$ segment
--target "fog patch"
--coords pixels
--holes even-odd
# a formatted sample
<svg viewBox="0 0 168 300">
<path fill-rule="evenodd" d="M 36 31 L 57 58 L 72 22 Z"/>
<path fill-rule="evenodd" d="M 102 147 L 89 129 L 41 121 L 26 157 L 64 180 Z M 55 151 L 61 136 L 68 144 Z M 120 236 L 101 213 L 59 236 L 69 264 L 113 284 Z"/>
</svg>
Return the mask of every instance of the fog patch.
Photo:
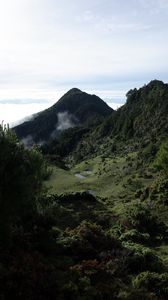
<svg viewBox="0 0 168 300">
<path fill-rule="evenodd" d="M 43 146 L 46 142 L 47 141 L 41 140 L 40 140 L 37 142 L 36 143 L 31 135 L 29 135 L 21 139 L 21 141 L 24 145 L 26 148 L 30 148 L 34 145 L 38 146 L 39 147 Z"/>
<path fill-rule="evenodd" d="M 62 131 L 75 126 L 74 122 L 72 120 L 72 116 L 67 112 L 60 112 L 62 113 L 58 113 L 57 118 L 58 116 L 57 130 Z"/>
<path fill-rule="evenodd" d="M 21 140 L 21 141 L 27 149 L 28 148 L 29 148 L 33 146 L 34 142 L 33 137 L 30 135 L 27 136 L 22 139 Z"/>
<path fill-rule="evenodd" d="M 61 112 L 57 114 L 58 122 L 57 122 L 55 130 L 51 133 L 51 137 L 54 138 L 56 137 L 58 133 L 67 129 L 75 127 L 77 122 L 77 119 L 73 116 L 67 112 Z"/>
<path fill-rule="evenodd" d="M 15 127 L 24 123 L 25 122 L 32 121 L 37 115 L 38 114 L 34 114 L 29 116 L 28 116 L 17 121 L 11 123 L 11 128 Z"/>
<path fill-rule="evenodd" d="M 37 142 L 36 145 L 40 147 L 44 145 L 46 142 L 47 141 L 41 140 Z"/>
</svg>

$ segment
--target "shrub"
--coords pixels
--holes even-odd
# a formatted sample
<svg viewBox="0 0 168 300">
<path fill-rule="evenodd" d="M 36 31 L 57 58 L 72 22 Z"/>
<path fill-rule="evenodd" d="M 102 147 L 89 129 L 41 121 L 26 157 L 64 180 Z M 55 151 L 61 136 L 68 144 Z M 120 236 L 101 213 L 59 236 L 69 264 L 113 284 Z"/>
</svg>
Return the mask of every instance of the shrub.
<svg viewBox="0 0 168 300">
<path fill-rule="evenodd" d="M 168 273 L 164 273 L 160 274 L 152 272 L 147 271 L 147 272 L 140 273 L 133 281 L 133 284 L 135 288 L 142 288 L 155 293 L 158 297 L 164 297 L 164 299 L 167 299 L 168 297 Z"/>
<path fill-rule="evenodd" d="M 125 242 L 123 244 L 127 250 L 131 251 L 130 252 L 129 256 L 127 258 L 127 263 L 128 267 L 131 272 L 136 273 L 145 271 L 149 270 L 150 271 L 157 271 L 162 269 L 162 265 L 160 260 L 158 256 L 149 248 L 142 245 L 133 243 Z"/>
<path fill-rule="evenodd" d="M 157 216 L 153 215 L 150 208 L 146 206 L 144 205 L 146 204 L 140 204 L 136 206 L 131 206 L 127 211 L 127 219 L 130 227 L 136 229 L 140 232 L 143 233 L 147 233 L 149 234 L 151 238 L 156 238 L 157 236 L 162 237 L 165 233 L 166 229 L 166 225 L 158 220 Z"/>
<path fill-rule="evenodd" d="M 157 153 L 156 158 L 154 164 L 154 166 L 159 170 L 163 170 L 167 175 L 168 173 L 168 140 L 161 144 L 161 145 Z"/>
<path fill-rule="evenodd" d="M 120 236 L 120 240 L 123 241 L 131 241 L 137 243 L 144 243 L 149 241 L 150 237 L 148 233 L 141 233 L 135 229 L 130 229 L 132 230 L 129 230 L 124 233 Z"/>
<path fill-rule="evenodd" d="M 38 150 L 34 148 L 30 149 L 25 149 L 23 145 L 19 142 L 16 136 L 13 132 L 8 129 L 0 127 L 0 239 L 5 242 L 9 237 L 10 230 L 11 226 L 15 226 L 18 222 L 18 221 L 22 219 L 22 224 L 24 224 L 25 220 L 29 218 L 32 213 L 36 210 L 37 200 L 42 192 L 43 180 L 46 174 L 46 165 L 41 154 Z"/>
</svg>

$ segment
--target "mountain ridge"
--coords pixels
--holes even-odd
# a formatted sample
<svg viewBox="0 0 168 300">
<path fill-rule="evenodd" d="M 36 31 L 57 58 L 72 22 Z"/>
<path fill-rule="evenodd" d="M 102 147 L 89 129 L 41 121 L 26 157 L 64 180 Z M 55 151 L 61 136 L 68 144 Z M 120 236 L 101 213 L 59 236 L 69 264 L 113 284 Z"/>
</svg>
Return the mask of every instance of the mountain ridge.
<svg viewBox="0 0 168 300">
<path fill-rule="evenodd" d="M 106 153 L 104 152 L 111 153 L 116 147 L 125 147 L 129 144 L 128 148 L 133 147 L 141 146 L 141 144 L 148 145 L 152 141 L 159 144 L 161 140 L 162 140 L 168 136 L 168 84 L 163 83 L 162 81 L 154 80 L 140 88 L 128 91 L 126 103 L 116 111 L 115 111 L 104 119 L 98 124 L 92 127 L 84 135 L 82 131 L 70 129 L 67 133 L 65 131 L 57 140 L 52 142 L 49 147 L 45 147 L 45 151 L 49 151 L 51 153 L 57 153 L 62 155 L 68 155 L 67 151 L 60 150 L 64 148 L 71 150 L 70 154 L 80 160 L 86 157 Z M 74 140 L 76 140 L 75 147 L 71 145 Z"/>
<path fill-rule="evenodd" d="M 166 137 L 168 132 L 168 85 L 158 80 L 153 80 L 139 89 L 134 88 L 128 91 L 126 95 L 127 99 L 125 104 L 116 111 L 109 108 L 105 102 L 95 95 L 90 95 L 76 88 L 69 90 L 58 102 L 48 109 L 44 111 L 31 122 L 28 122 L 14 128 L 20 139 L 26 132 L 28 136 L 38 129 L 37 137 L 33 135 L 33 142 L 37 142 L 44 137 L 48 144 L 45 148 L 45 152 L 60 154 L 66 156 L 73 152 L 75 156 L 84 157 L 91 154 L 102 152 L 102 148 L 108 152 L 113 148 L 117 140 L 121 142 L 124 148 L 124 143 L 138 145 L 142 139 L 144 144 L 148 144 L 152 140 L 158 141 Z M 65 126 L 61 127 L 60 121 L 62 118 Z M 46 116 L 46 112 L 52 117 L 52 121 Z M 52 126 L 54 121 L 57 126 L 57 127 Z M 66 129 L 62 132 L 59 128 Z M 25 131 L 25 128 L 30 130 L 31 131 Z"/>
<path fill-rule="evenodd" d="M 91 95 L 84 92 L 76 88 L 72 88 L 57 101 L 54 105 L 47 109 L 35 115 L 33 119 L 29 121 L 23 123 L 13 128 L 19 138 L 22 139 L 28 136 L 31 136 L 34 142 L 38 142 L 41 140 L 49 140 L 52 136 L 52 134 L 54 131 L 56 136 L 59 132 L 59 130 L 57 130 L 57 126 L 59 126 L 59 114 L 64 113 L 64 120 L 66 116 L 65 113 L 67 114 L 68 122 L 73 125 L 71 127 L 82 125 L 87 126 L 92 123 L 101 120 L 105 117 L 113 112 L 113 109 L 108 106 L 102 99 L 95 95 Z"/>
</svg>

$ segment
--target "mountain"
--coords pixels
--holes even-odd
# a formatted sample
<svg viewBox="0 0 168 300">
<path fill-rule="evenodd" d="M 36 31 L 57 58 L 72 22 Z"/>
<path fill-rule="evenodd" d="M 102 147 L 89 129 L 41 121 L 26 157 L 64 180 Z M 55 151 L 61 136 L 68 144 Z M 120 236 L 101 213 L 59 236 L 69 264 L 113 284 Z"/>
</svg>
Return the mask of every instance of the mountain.
<svg viewBox="0 0 168 300">
<path fill-rule="evenodd" d="M 116 300 L 164 300 L 168 298 L 168 159 L 168 85 L 160 81 L 155 80 L 139 89 L 130 90 L 127 94 L 127 101 L 124 106 L 105 117 L 100 116 L 100 121 L 96 122 L 97 117 L 90 120 L 87 114 L 81 116 L 81 123 L 71 111 L 60 110 L 57 114 L 57 132 L 62 132 L 53 139 L 43 145 L 40 152 L 33 148 L 28 149 L 19 143 L 15 135 L 5 126 L 0 126 L 0 245 L 1 252 L 0 259 L 0 270 L 1 286 L 0 299 L 7 299 L 44 300 L 48 299 L 69 300 L 99 299 Z M 70 94 L 79 93 L 79 90 L 73 90 Z M 79 125 L 72 128 L 67 128 L 71 125 Z M 82 123 L 82 117 L 87 119 Z M 42 153 L 46 154 L 44 161 Z"/>
<path fill-rule="evenodd" d="M 52 141 L 44 147 L 45 153 L 56 154 L 63 156 L 74 153 L 75 157 L 82 160 L 86 156 L 91 156 L 111 152 L 116 146 L 119 147 L 119 140 L 121 148 L 131 144 L 131 146 L 139 144 L 140 146 L 143 139 L 143 144 L 149 144 L 152 140 L 154 143 L 167 137 L 168 131 L 168 85 L 158 80 L 153 80 L 141 88 L 128 91 L 126 103 L 116 111 L 113 111 L 105 102 L 95 95 L 90 95 L 75 88 L 66 93 L 58 102 L 48 109 L 38 114 L 30 121 L 24 123 L 14 128 L 19 138 L 23 139 L 27 136 L 28 142 L 31 135 L 30 144 L 32 140 L 36 142 L 45 141 L 49 141 L 52 137 Z"/>
<path fill-rule="evenodd" d="M 51 137 L 55 137 L 62 131 L 69 128 L 82 125 L 87 126 L 96 122 L 111 114 L 114 111 L 104 101 L 95 95 L 91 95 L 84 92 L 76 88 L 73 88 L 66 93 L 63 97 L 51 107 L 37 114 L 30 120 L 13 128 L 19 138 L 23 139 L 27 138 L 36 142 L 49 140 Z"/>
<path fill-rule="evenodd" d="M 158 137 L 158 135 L 163 135 L 167 134 L 168 130 L 168 84 L 166 84 L 161 81 L 153 80 L 148 84 L 137 90 L 137 89 L 130 90 L 127 94 L 127 99 L 126 104 L 119 108 L 117 112 L 105 120 L 100 127 L 100 132 L 107 135 L 122 137 L 125 139 L 132 138 L 140 138 L 145 137 L 149 138 L 154 137 Z"/>
<path fill-rule="evenodd" d="M 56 153 L 67 156 L 69 151 L 74 153 L 72 154 L 79 159 L 83 159 L 87 156 L 94 156 L 100 154 L 110 153 L 116 148 L 128 148 L 128 143 L 131 147 L 136 146 L 142 147 L 142 144 L 147 145 L 152 142 L 159 145 L 160 141 L 168 136 L 168 84 L 166 84 L 161 81 L 154 80 L 139 89 L 130 90 L 127 94 L 127 101 L 124 105 L 102 120 L 102 122 L 89 128 L 89 132 L 77 131 L 69 128 L 69 132 L 64 132 L 57 141 L 53 142 L 44 149 L 50 153 Z M 67 151 L 64 150 L 66 147 Z"/>
<path fill-rule="evenodd" d="M 161 81 L 153 80 L 148 84 L 139 89 L 134 89 L 129 91 L 126 95 L 127 99 L 126 103 L 111 115 L 106 118 L 101 124 L 97 126 L 94 135 L 96 139 L 101 138 L 108 137 L 122 139 L 127 140 L 134 139 L 141 140 L 154 138 L 156 139 L 167 136 L 168 132 L 168 84 L 166 84 Z"/>
</svg>

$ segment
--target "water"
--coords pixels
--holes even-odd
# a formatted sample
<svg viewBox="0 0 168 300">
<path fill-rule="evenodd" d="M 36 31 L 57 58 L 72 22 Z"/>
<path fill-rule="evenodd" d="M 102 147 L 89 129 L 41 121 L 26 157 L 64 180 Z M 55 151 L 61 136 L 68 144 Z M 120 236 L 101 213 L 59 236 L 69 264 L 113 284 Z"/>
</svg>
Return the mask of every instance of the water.
<svg viewBox="0 0 168 300">
<path fill-rule="evenodd" d="M 92 171 L 88 170 L 87 170 L 83 172 L 87 175 L 91 175 L 92 173 Z"/>
<path fill-rule="evenodd" d="M 80 179 L 85 179 L 87 177 L 85 176 L 84 176 L 79 173 L 75 173 L 75 176 Z"/>
<path fill-rule="evenodd" d="M 94 196 L 96 193 L 96 191 L 94 190 L 90 190 L 92 189 L 85 191 Z"/>
</svg>

